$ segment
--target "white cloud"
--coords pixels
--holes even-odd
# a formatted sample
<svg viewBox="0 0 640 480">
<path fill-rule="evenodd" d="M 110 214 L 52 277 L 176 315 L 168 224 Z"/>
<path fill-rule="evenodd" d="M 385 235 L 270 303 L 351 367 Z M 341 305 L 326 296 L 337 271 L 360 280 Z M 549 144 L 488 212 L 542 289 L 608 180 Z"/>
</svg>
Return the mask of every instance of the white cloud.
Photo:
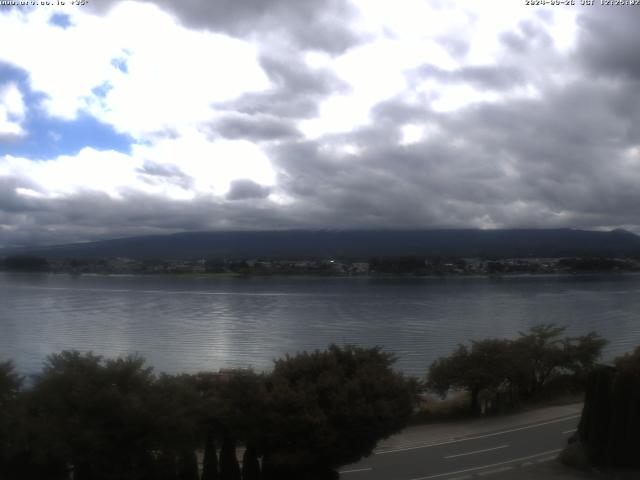
<svg viewBox="0 0 640 480">
<path fill-rule="evenodd" d="M 204 134 L 194 131 L 184 132 L 178 139 L 165 139 L 151 145 L 135 145 L 131 155 L 109 150 L 99 151 L 89 147 L 83 149 L 76 155 L 64 155 L 44 160 L 36 160 L 8 155 L 0 159 L 0 175 L 28 178 L 38 189 L 39 194 L 51 198 L 65 196 L 88 190 L 103 192 L 114 198 L 119 198 L 123 192 L 133 190 L 180 200 L 191 199 L 198 195 L 211 195 L 224 196 L 228 191 L 232 181 L 239 178 L 251 180 L 261 185 L 270 186 L 275 185 L 276 173 L 267 157 L 255 144 L 242 140 L 227 140 L 209 141 Z M 145 161 L 177 171 L 190 182 L 176 181 L 170 177 L 159 176 L 152 181 L 144 172 Z"/>
<path fill-rule="evenodd" d="M 0 86 L 0 138 L 6 137 L 11 138 L 24 136 L 25 134 L 21 124 L 25 116 L 25 107 L 22 94 L 15 83 L 11 82 Z"/>
<path fill-rule="evenodd" d="M 48 95 L 43 105 L 50 115 L 67 119 L 75 118 L 79 110 L 85 109 L 98 118 L 114 126 L 117 130 L 138 137 L 174 125 L 194 124 L 207 119 L 212 115 L 211 103 L 231 99 L 245 92 L 264 89 L 270 84 L 257 63 L 257 50 L 249 43 L 222 35 L 204 31 L 190 31 L 181 26 L 170 16 L 151 4 L 122 1 L 103 18 L 84 13 L 79 9 L 65 9 L 73 18 L 73 26 L 64 30 L 48 23 L 50 9 L 35 9 L 26 14 L 17 9 L 0 17 L 0 30 L 6 38 L 31 39 L 35 41 L 2 42 L 7 48 L 0 47 L 0 58 L 28 71 L 32 88 Z M 126 65 L 126 74 L 113 64 L 115 59 Z M 96 87 L 104 89 L 102 94 L 94 92 Z"/>
<path fill-rule="evenodd" d="M 179 138 L 161 140 L 150 146 L 138 145 L 133 148 L 132 155 L 140 159 L 145 159 L 162 164 L 171 165 L 178 165 L 185 174 L 193 178 L 193 187 L 194 192 L 221 195 L 226 194 L 232 180 L 240 178 L 252 180 L 261 185 L 274 185 L 276 174 L 267 156 L 258 146 L 245 140 L 226 140 L 222 139 L 211 141 L 203 133 L 195 131 L 181 132 Z"/>
<path fill-rule="evenodd" d="M 0 30 L 5 38 L 34 39 L 32 41 L 0 42 L 0 59 L 28 71 L 30 88 L 47 95 L 41 106 L 52 118 L 75 119 L 82 110 L 136 139 L 130 155 L 110 150 L 99 151 L 89 145 L 76 154 L 36 160 L 9 156 L 0 159 L 0 174 L 27 178 L 39 188 L 38 194 L 50 197 L 68 196 L 84 190 L 101 191 L 116 199 L 125 191 L 133 190 L 178 199 L 189 199 L 200 194 L 224 195 L 235 178 L 250 179 L 262 185 L 274 185 L 276 175 L 268 159 L 258 146 L 245 141 L 212 140 L 197 128 L 217 116 L 212 103 L 228 100 L 247 92 L 266 89 L 270 85 L 257 60 L 257 48 L 247 42 L 212 32 L 188 30 L 151 3 L 119 2 L 104 18 L 80 10 L 64 8 L 64 13 L 71 16 L 73 26 L 63 29 L 49 23 L 50 14 L 56 9 L 12 9 L 0 15 Z M 0 90 L 0 136 L 24 134 L 19 122 L 24 118 L 24 102 L 16 85 L 9 84 Z M 138 172 L 147 160 L 176 167 L 188 177 L 193 177 L 193 182 L 177 184 L 162 178 L 153 181 Z M 20 195 L 32 195 L 24 189 Z"/>
<path fill-rule="evenodd" d="M 400 143 L 404 145 L 407 145 L 421 141 L 424 137 L 424 129 L 422 126 L 413 124 L 407 124 L 402 127 L 401 130 L 402 137 Z"/>
<path fill-rule="evenodd" d="M 424 63 L 446 71 L 451 71 L 468 66 L 500 65 L 507 54 L 500 37 L 501 33 L 511 31 L 528 22 L 545 31 L 561 52 L 568 52 L 575 43 L 577 10 L 573 9 L 547 10 L 548 15 L 540 17 L 541 10 L 529 8 L 518 2 L 499 0 L 489 3 L 463 0 L 459 2 L 426 2 L 422 0 L 403 0 L 396 2 L 381 0 L 353 0 L 360 14 L 354 27 L 369 35 L 371 40 L 334 58 L 321 54 L 307 54 L 305 59 L 309 65 L 329 67 L 351 88 L 349 93 L 329 97 L 320 104 L 318 117 L 300 122 L 299 127 L 304 134 L 312 138 L 333 133 L 346 132 L 369 123 L 369 113 L 374 105 L 401 93 L 407 96 L 409 88 L 406 79 L 406 72 Z M 415 86 L 416 91 L 427 92 L 432 109 L 443 112 L 454 111 L 477 102 L 490 102 L 531 96 L 534 86 L 506 95 L 480 91 L 470 85 L 452 85 L 444 81 L 430 80 Z M 532 77 L 542 81 L 554 74 L 538 62 L 531 65 L 521 64 L 522 69 L 531 69 Z M 450 51 L 448 43 L 444 39 L 455 39 L 468 47 L 462 56 Z"/>
<path fill-rule="evenodd" d="M 43 161 L 37 161 L 20 157 L 6 156 L 0 162 L 0 175 L 15 176 L 21 178 L 28 178 L 30 182 L 39 187 L 40 193 L 49 197 L 57 197 L 75 193 L 85 190 L 96 190 L 117 197 L 122 186 L 130 185 L 135 179 L 134 175 L 135 169 L 142 163 L 127 155 L 113 151 L 100 151 L 87 147 L 74 156 L 63 155 L 56 158 Z"/>
<path fill-rule="evenodd" d="M 87 8 L 64 8 L 72 23 L 66 30 L 48 23 L 57 8 L 3 9 L 0 16 L 0 59 L 27 71 L 29 89 L 45 95 L 27 95 L 26 85 L 0 80 L 0 140 L 24 135 L 27 108 L 65 120 L 87 113 L 134 139 L 129 153 L 96 149 L 90 131 L 80 153 L 33 160 L 29 155 L 0 157 L 0 200 L 28 222 L 39 223 L 32 209 L 55 204 L 69 214 L 69 226 L 85 229 L 75 212 L 89 196 L 127 210 L 127 202 L 112 199 L 152 198 L 157 208 L 147 208 L 148 224 L 180 229 L 254 225 L 420 226 L 443 225 L 494 227 L 525 224 L 543 225 L 553 215 L 567 224 L 593 226 L 602 221 L 583 213 L 590 209 L 610 216 L 618 205 L 637 205 L 638 154 L 632 77 L 638 75 L 630 56 L 593 58 L 604 88 L 585 88 L 595 80 L 584 73 L 584 47 L 576 43 L 577 8 L 528 8 L 516 1 L 352 0 L 360 16 L 331 17 L 333 28 L 298 31 L 300 20 L 279 0 L 277 8 L 257 13 L 239 8 L 222 19 L 202 0 L 173 8 L 168 2 L 118 1 L 100 17 Z M 44 124 L 39 139 L 64 150 L 65 130 Z M 600 175 L 598 159 L 614 159 L 621 148 L 619 175 Z M 577 180 L 557 186 L 567 171 L 575 172 Z M 232 184 L 246 189 L 228 196 L 242 202 L 224 200 Z M 160 9 L 158 4 L 182 14 L 182 22 Z M 633 223 L 634 208 L 628 216 L 620 215 L 620 224 Z M 626 75 L 605 75 L 622 64 Z M 134 215 L 126 231 L 141 228 Z M 605 203 L 589 200 L 607 196 L 619 199 Z M 30 98 L 43 98 L 41 105 L 24 104 Z M 544 143 L 527 132 L 544 132 Z M 207 21 L 195 22 L 198 13 L 209 14 Z M 99 226 L 108 237 L 109 221 Z M 283 31 L 295 29 L 298 41 Z M 343 47 L 313 50 L 325 44 Z M 337 32 L 354 34 L 335 40 Z"/>
</svg>

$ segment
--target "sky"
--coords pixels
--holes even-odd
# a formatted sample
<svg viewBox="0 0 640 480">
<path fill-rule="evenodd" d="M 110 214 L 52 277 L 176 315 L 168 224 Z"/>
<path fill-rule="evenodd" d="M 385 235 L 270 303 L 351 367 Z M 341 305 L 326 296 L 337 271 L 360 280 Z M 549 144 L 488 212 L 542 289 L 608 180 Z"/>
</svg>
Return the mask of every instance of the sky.
<svg viewBox="0 0 640 480">
<path fill-rule="evenodd" d="M 186 231 L 299 229 L 551 228 L 626 229 L 640 233 L 640 121 L 640 6 L 528 6 L 524 0 L 393 0 L 235 0 L 56 1 L 0 6 L 0 247 L 51 244 Z"/>
</svg>

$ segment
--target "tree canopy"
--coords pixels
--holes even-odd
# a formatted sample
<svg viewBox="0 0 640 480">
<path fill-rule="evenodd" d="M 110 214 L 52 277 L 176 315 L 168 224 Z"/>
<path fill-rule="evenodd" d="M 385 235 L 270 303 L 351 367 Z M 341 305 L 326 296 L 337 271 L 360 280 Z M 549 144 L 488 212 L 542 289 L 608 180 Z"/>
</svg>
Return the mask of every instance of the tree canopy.
<svg viewBox="0 0 640 480">
<path fill-rule="evenodd" d="M 588 373 L 598 359 L 606 341 L 594 332 L 579 337 L 561 337 L 566 328 L 550 324 L 535 325 L 516 339 L 488 339 L 471 342 L 471 346 L 460 345 L 449 356 L 441 357 L 432 363 L 427 373 L 427 388 L 443 396 L 451 390 L 467 390 L 470 395 L 470 407 L 473 414 L 480 411 L 479 396 L 482 391 L 488 392 L 505 391 L 524 399 L 532 398 L 544 391 L 552 379 L 568 374 L 574 382 L 584 385 Z"/>
<path fill-rule="evenodd" d="M 391 370 L 395 358 L 378 347 L 366 349 L 349 345 L 344 347 L 332 345 L 327 350 L 289 356 L 277 361 L 267 383 L 266 423 L 261 446 L 269 463 L 290 470 L 311 470 L 328 467 L 332 468 L 353 462 L 370 453 L 378 441 L 403 428 L 412 412 L 416 383 Z"/>
<path fill-rule="evenodd" d="M 380 349 L 332 346 L 327 350 L 290 356 L 276 361 L 272 373 L 259 374 L 249 371 L 204 372 L 193 375 L 155 375 L 142 358 L 136 356 L 108 359 L 89 353 L 66 351 L 48 357 L 41 372 L 26 391 L 21 389 L 21 379 L 10 362 L 0 363 L 0 470 L 7 480 L 29 479 L 67 480 L 72 473 L 75 480 L 178 480 L 198 478 L 195 451 L 205 449 L 205 478 L 241 478 L 234 445 L 246 446 L 246 464 L 243 478 L 257 478 L 260 466 L 257 457 L 280 479 L 290 473 L 294 479 L 329 470 L 370 453 L 378 441 L 403 427 L 412 411 L 414 383 L 391 369 L 394 358 Z M 222 447 L 218 460 L 215 444 Z"/>
</svg>

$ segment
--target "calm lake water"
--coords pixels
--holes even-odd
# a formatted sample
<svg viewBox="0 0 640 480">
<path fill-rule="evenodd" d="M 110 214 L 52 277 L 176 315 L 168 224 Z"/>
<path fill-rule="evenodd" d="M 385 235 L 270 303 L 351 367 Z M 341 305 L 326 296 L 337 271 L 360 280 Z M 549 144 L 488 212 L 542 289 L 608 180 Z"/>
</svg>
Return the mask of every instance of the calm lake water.
<svg viewBox="0 0 640 480">
<path fill-rule="evenodd" d="M 488 337 L 511 337 L 537 323 L 552 322 L 567 326 L 567 334 L 582 334 L 594 329 L 610 341 L 604 353 L 607 360 L 640 344 L 640 275 L 617 276 L 414 279 L 318 278 L 212 278 L 160 276 L 79 276 L 0 273 L 0 359 L 12 358 L 23 374 L 38 372 L 46 355 L 65 349 L 89 350 L 109 357 L 139 352 L 159 371 L 190 372 L 227 367 L 252 367 L 258 370 L 269 369 L 274 359 L 288 353 L 325 347 L 331 343 L 352 343 L 364 346 L 381 345 L 398 356 L 397 368 L 411 374 L 423 375 L 432 359 L 450 352 L 457 343 Z"/>
</svg>

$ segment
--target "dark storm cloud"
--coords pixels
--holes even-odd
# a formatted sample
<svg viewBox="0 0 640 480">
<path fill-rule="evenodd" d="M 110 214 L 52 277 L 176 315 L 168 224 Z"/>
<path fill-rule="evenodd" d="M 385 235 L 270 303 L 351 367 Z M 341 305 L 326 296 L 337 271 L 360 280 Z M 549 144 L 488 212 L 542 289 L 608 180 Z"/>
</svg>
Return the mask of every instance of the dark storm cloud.
<svg viewBox="0 0 640 480">
<path fill-rule="evenodd" d="M 428 96 L 422 98 L 399 96 L 380 103 L 372 110 L 372 124 L 342 135 L 325 136 L 315 141 L 292 142 L 275 148 L 271 153 L 278 168 L 287 173 L 280 185 L 299 202 L 298 207 L 309 210 L 320 225 L 338 225 L 343 228 L 382 227 L 567 227 L 600 228 L 621 225 L 639 230 L 640 176 L 640 139 L 640 97 L 634 94 L 638 87 L 632 81 L 620 82 L 596 81 L 585 74 L 566 82 L 538 84 L 539 95 L 472 105 L 454 112 L 435 112 L 427 104 Z M 407 123 L 427 126 L 425 138 L 410 145 L 401 145 L 401 126 Z M 487 85 L 508 86 L 504 79 L 519 79 L 518 74 L 506 66 L 503 74 L 497 68 L 488 75 L 481 76 Z M 340 145 L 356 145 L 358 153 L 340 153 Z M 575 75 L 579 70 L 575 64 L 563 73 Z M 554 68 L 559 62 L 551 57 L 548 62 Z"/>
<path fill-rule="evenodd" d="M 188 28 L 201 28 L 225 33 L 239 37 L 260 36 L 264 34 L 282 36 L 286 42 L 302 49 L 313 49 L 339 53 L 360 42 L 361 38 L 349 28 L 348 22 L 354 15 L 353 7 L 345 0 L 179 0 L 149 0 L 164 10 L 173 14 Z M 107 11 L 115 2 L 107 1 L 90 3 L 92 9 L 99 12 Z"/>
<path fill-rule="evenodd" d="M 228 200 L 236 200 L 259 199 L 265 198 L 270 194 L 271 188 L 263 186 L 249 179 L 238 179 L 231 182 L 230 189 L 225 198 Z"/>
<path fill-rule="evenodd" d="M 252 141 L 263 141 L 283 139 L 300 136 L 300 132 L 295 127 L 292 122 L 287 121 L 274 117 L 262 115 L 246 115 L 233 114 L 225 116 L 211 125 L 211 132 L 230 139 L 244 139 Z"/>
<path fill-rule="evenodd" d="M 18 194 L 16 189 L 21 188 L 37 191 L 37 187 L 32 182 L 25 178 L 19 178 L 15 176 L 0 176 L 0 212 L 7 214 L 27 212 L 33 209 L 34 200 L 30 197 Z"/>
<path fill-rule="evenodd" d="M 281 183 L 288 192 L 296 197 L 320 224 L 350 228 L 380 227 L 415 228 L 474 225 L 474 218 L 482 206 L 477 202 L 481 199 L 484 205 L 500 202 L 500 189 L 494 183 L 496 172 L 484 168 L 464 156 L 460 148 L 434 141 L 408 146 L 389 143 L 384 147 L 367 149 L 358 155 L 326 152 L 321 142 L 307 142 L 281 147 L 275 156 L 277 165 L 289 174 Z M 346 136 L 345 141 L 365 138 L 376 133 L 360 131 Z M 380 126 L 379 133 L 391 126 Z"/>
<path fill-rule="evenodd" d="M 15 246 L 33 244 L 43 245 L 147 234 L 161 234 L 182 231 L 246 229 L 293 228 L 290 218 L 271 203 L 260 199 L 248 199 L 242 202 L 228 202 L 212 196 L 201 195 L 189 202 L 173 200 L 165 197 L 124 190 L 119 198 L 113 198 L 101 192 L 83 191 L 63 197 L 48 199 L 31 198 L 26 201 L 11 204 L 10 208 L 0 208 L 0 226 L 9 224 L 13 228 L 0 228 L 0 246 Z"/>
<path fill-rule="evenodd" d="M 640 80 L 640 55 L 638 55 L 638 45 L 640 41 L 640 31 L 637 27 L 640 23 L 640 9 L 632 7 L 622 8 L 602 8 L 586 9 L 577 21 L 580 27 L 579 42 L 579 57 L 594 75 L 610 75 L 627 77 L 636 80 Z"/>
<path fill-rule="evenodd" d="M 117 199 L 93 191 L 48 199 L 17 194 L 16 188 L 39 189 L 21 177 L 0 177 L 0 224 L 13 227 L 0 229 L 0 245 L 33 242 L 46 243 L 193 230 L 309 228 L 557 227 L 596 228 L 623 226 L 640 232 L 640 128 L 639 61 L 632 48 L 640 39 L 635 27 L 638 9 L 618 9 L 586 9 L 579 22 L 578 45 L 566 54 L 557 51 L 545 27 L 547 18 L 524 22 L 502 36 L 500 62 L 442 70 L 428 64 L 407 73 L 408 84 L 415 85 L 426 78 L 436 81 L 435 92 L 406 91 L 373 106 L 368 124 L 347 132 L 306 139 L 296 131 L 295 121 L 316 115 L 320 101 L 348 89 L 330 70 L 309 68 L 299 52 L 261 54 L 260 63 L 273 85 L 269 91 L 249 94 L 216 107 L 220 116 L 215 123 L 199 126 L 212 135 L 261 142 L 278 175 L 275 187 L 265 187 L 246 179 L 233 181 L 226 197 L 200 195 L 191 201 L 179 201 L 127 190 Z M 440 84 L 445 88 L 453 83 L 506 95 L 496 101 L 472 104 L 452 112 L 437 111 L 430 106 Z M 176 167 L 147 161 L 137 173 L 149 181 L 190 185 L 191 179 Z M 425 127 L 425 136 L 412 144 L 402 144 L 402 127 L 407 124 Z M 268 2 L 276 6 L 272 13 L 257 13 L 258 23 L 283 9 L 281 2 Z M 242 7 L 228 14 L 240 31 Z M 534 93 L 527 97 L 514 95 L 520 86 L 530 86 Z M 173 8 L 190 9 L 197 2 Z"/>
</svg>

